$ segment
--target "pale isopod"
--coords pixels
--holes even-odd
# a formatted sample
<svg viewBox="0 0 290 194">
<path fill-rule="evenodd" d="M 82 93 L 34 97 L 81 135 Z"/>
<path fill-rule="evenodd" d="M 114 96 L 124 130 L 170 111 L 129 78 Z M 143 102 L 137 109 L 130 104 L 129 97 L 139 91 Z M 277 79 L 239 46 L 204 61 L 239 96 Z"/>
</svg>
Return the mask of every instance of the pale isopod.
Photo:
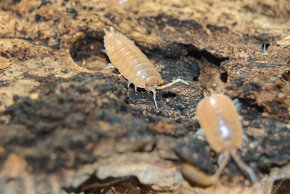
<svg viewBox="0 0 290 194">
<path fill-rule="evenodd" d="M 103 0 L 104 3 L 107 3 L 109 7 L 120 9 L 130 9 L 128 8 L 132 7 L 138 3 L 138 0 Z"/>
<path fill-rule="evenodd" d="M 284 38 L 278 41 L 277 40 L 277 44 L 283 46 L 281 47 L 286 47 L 290 46 L 290 36 L 288 36 Z"/>
<path fill-rule="evenodd" d="M 164 82 L 161 77 L 155 66 L 151 62 L 141 51 L 134 43 L 122 34 L 114 31 L 111 27 L 110 31 L 105 30 L 105 34 L 104 41 L 105 51 L 109 58 L 112 64 L 109 64 L 107 68 L 117 68 L 120 73 L 128 80 L 128 88 L 131 83 L 133 83 L 135 87 L 135 91 L 137 91 L 137 88 L 143 88 L 149 91 L 153 92 L 153 98 L 156 108 L 158 107 L 156 100 L 156 89 L 163 89 L 169 87 L 178 82 L 182 82 L 185 84 L 190 85 L 182 79 L 177 79 L 165 85 L 161 86 Z"/>
<path fill-rule="evenodd" d="M 229 160 L 230 156 L 232 157 L 241 169 L 247 172 L 253 182 L 257 180 L 254 171 L 242 161 L 236 152 L 236 149 L 242 145 L 243 139 L 243 135 L 241 122 L 240 122 L 238 113 L 231 99 L 225 95 L 219 94 L 215 94 L 207 97 L 198 103 L 197 108 L 197 114 L 199 122 L 205 133 L 207 140 L 212 148 L 217 152 L 223 152 L 224 158 L 219 168 L 214 176 L 218 178 Z"/>
</svg>

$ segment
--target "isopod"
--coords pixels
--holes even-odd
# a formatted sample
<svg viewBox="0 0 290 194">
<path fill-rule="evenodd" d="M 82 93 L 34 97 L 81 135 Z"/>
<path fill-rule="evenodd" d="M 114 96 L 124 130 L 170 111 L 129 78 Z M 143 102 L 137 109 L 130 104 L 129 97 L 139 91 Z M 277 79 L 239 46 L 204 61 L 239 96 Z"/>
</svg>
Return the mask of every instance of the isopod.
<svg viewBox="0 0 290 194">
<path fill-rule="evenodd" d="M 277 44 L 283 47 L 287 47 L 290 46 L 290 36 L 288 36 L 284 38 L 278 41 L 277 40 Z"/>
<path fill-rule="evenodd" d="M 105 30 L 105 34 L 104 41 L 105 51 L 109 58 L 112 64 L 108 64 L 107 68 L 117 68 L 121 75 L 123 75 L 128 81 L 128 88 L 132 82 L 135 87 L 135 91 L 137 91 L 137 87 L 142 88 L 153 93 L 153 99 L 156 107 L 158 110 L 158 106 L 156 100 L 156 89 L 163 89 L 169 87 L 178 82 L 182 82 L 185 84 L 190 85 L 182 79 L 177 79 L 165 85 L 161 86 L 164 82 L 161 77 L 155 66 L 151 62 L 134 43 L 130 40 L 124 35 L 120 33 L 116 32 L 110 27 L 110 31 Z"/>
<path fill-rule="evenodd" d="M 223 152 L 224 158 L 222 162 L 214 176 L 214 177 L 218 178 L 228 162 L 231 156 L 240 168 L 246 172 L 247 172 L 253 182 L 257 180 L 254 171 L 241 160 L 236 151 L 241 145 L 243 141 L 243 135 L 241 122 L 240 122 L 238 113 L 231 99 L 225 95 L 219 94 L 215 94 L 210 96 L 206 97 L 198 103 L 197 108 L 197 114 L 198 120 L 201 126 L 205 133 L 206 138 L 212 148 L 217 152 Z"/>
<path fill-rule="evenodd" d="M 108 6 L 112 7 L 110 8 L 124 9 L 125 9 L 125 10 L 130 8 L 137 4 L 139 2 L 136 0 L 103 0 L 103 2 L 108 4 Z"/>
</svg>

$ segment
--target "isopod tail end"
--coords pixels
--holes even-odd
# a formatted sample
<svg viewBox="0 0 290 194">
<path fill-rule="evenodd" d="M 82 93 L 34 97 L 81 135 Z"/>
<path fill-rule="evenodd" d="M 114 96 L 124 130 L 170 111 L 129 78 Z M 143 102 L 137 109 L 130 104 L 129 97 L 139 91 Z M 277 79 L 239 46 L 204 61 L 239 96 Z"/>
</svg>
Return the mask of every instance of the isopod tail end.
<svg viewBox="0 0 290 194">
<path fill-rule="evenodd" d="M 104 29 L 105 35 L 109 33 L 110 32 L 106 27 L 102 28 Z"/>
<path fill-rule="evenodd" d="M 108 27 L 104 27 L 103 30 L 104 28 L 105 35 L 111 33 L 115 31 L 113 27 L 111 25 L 108 30 Z"/>
<path fill-rule="evenodd" d="M 106 69 L 112 69 L 116 68 L 113 64 L 109 63 L 108 64 L 105 68 Z"/>
</svg>

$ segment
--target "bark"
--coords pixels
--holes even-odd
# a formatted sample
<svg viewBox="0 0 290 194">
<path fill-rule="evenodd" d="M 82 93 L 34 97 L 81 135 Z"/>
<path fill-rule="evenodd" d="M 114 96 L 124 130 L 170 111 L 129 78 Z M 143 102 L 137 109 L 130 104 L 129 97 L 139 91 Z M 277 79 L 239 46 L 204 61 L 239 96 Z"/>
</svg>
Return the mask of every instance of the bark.
<svg viewBox="0 0 290 194">
<path fill-rule="evenodd" d="M 273 189 L 285 189 L 290 176 L 289 162 L 290 158 L 289 124 L 290 100 L 289 72 L 290 68 L 290 47 L 286 40 L 280 41 L 290 34 L 290 4 L 283 0 L 275 1 L 224 1 L 146 0 L 128 1 L 122 5 L 116 1 L 71 1 L 5 0 L 0 2 L 0 53 L 2 58 L 11 59 L 11 64 L 0 64 L 0 193 L 60 193 L 64 192 L 123 193 L 213 193 L 246 193 L 251 192 L 264 193 Z M 189 163 L 209 174 L 216 172 L 219 155 L 210 148 L 205 138 L 197 132 L 199 128 L 198 120 L 194 119 L 197 104 L 205 95 L 212 93 L 225 93 L 238 102 L 244 132 L 247 138 L 239 152 L 242 159 L 253 168 L 259 177 L 259 182 L 252 185 L 231 160 L 216 186 L 200 187 L 183 178 L 180 167 L 183 162 Z M 118 70 L 104 70 L 110 60 L 103 51 L 104 30 L 111 27 L 125 35 L 137 45 L 155 65 L 166 84 L 178 77 L 188 81 L 190 85 L 177 84 L 167 89 L 157 91 L 157 101 L 159 109 L 154 108 L 152 93 L 140 88 L 136 93 L 133 86 L 127 89 L 127 79 L 118 76 Z"/>
</svg>

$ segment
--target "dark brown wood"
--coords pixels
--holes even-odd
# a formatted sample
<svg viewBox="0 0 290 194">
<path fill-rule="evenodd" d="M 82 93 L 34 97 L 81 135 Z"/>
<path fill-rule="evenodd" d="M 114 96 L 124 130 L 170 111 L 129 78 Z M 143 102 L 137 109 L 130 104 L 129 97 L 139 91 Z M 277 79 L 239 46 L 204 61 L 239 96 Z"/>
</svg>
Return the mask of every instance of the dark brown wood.
<svg viewBox="0 0 290 194">
<path fill-rule="evenodd" d="M 218 156 L 209 146 L 204 137 L 197 133 L 199 126 L 195 116 L 197 103 L 202 99 L 205 93 L 225 93 L 233 99 L 238 99 L 244 132 L 249 141 L 244 143 L 239 153 L 245 162 L 255 169 L 263 182 L 270 172 L 269 190 L 273 181 L 288 178 L 287 171 L 290 159 L 289 128 L 289 95 L 290 47 L 275 44 L 289 34 L 289 4 L 282 0 L 270 3 L 261 0 L 255 1 L 216 1 L 208 0 L 200 2 L 178 0 L 174 1 L 149 1 L 135 0 L 123 5 L 111 6 L 105 1 L 72 1 L 6 0 L 0 2 L 0 57 L 11 58 L 11 65 L 0 71 L 0 193 L 26 192 L 61 193 L 62 189 L 73 192 L 111 192 L 115 191 L 124 192 L 120 187 L 127 187 L 128 191 L 137 192 L 187 192 L 191 191 L 212 193 L 212 187 L 200 188 L 184 179 L 179 169 L 181 163 L 187 162 L 210 174 L 217 169 Z M 158 110 L 152 104 L 152 94 L 140 89 L 136 93 L 133 87 L 127 88 L 127 81 L 118 75 L 117 71 L 104 70 L 109 61 L 103 50 L 104 27 L 112 27 L 135 42 L 157 68 L 166 84 L 179 77 L 189 82 L 190 86 L 180 84 L 157 92 Z M 230 160 L 216 190 L 224 193 L 233 188 L 241 192 L 256 191 L 242 175 Z M 96 184 L 96 190 L 88 186 Z M 7 171 L 8 167 L 16 170 Z"/>
</svg>

